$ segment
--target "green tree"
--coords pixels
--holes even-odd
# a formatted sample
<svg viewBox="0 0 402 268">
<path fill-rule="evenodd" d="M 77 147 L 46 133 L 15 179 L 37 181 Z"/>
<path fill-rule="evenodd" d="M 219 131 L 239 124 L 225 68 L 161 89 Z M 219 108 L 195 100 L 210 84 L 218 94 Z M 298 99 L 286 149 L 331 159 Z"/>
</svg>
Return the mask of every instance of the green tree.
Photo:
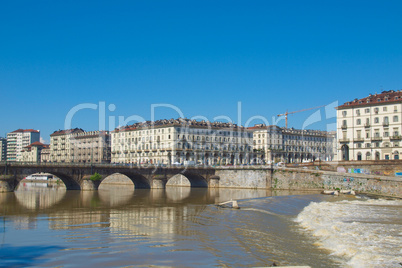
<svg viewBox="0 0 402 268">
<path fill-rule="evenodd" d="M 95 172 L 95 174 L 93 174 L 90 178 L 90 180 L 95 181 L 100 181 L 102 177 L 101 176 L 99 173 Z"/>
</svg>

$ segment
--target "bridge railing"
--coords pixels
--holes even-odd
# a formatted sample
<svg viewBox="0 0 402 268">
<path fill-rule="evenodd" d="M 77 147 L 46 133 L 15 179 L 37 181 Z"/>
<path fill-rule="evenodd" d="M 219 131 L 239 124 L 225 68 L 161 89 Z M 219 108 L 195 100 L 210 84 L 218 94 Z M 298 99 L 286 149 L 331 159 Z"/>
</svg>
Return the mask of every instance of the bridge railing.
<svg viewBox="0 0 402 268">
<path fill-rule="evenodd" d="M 186 165 L 168 165 L 164 164 L 160 165 L 156 164 L 139 164 L 141 165 L 130 163 L 87 163 L 65 162 L 28 162 L 18 161 L 12 162 L 0 161 L 0 166 L 5 166 L 7 163 L 7 166 L 33 167 L 39 167 L 37 166 L 48 167 L 84 167 L 107 168 L 115 167 L 118 168 L 179 168 L 207 168 L 230 169 L 258 168 L 272 168 L 272 165 Z"/>
</svg>

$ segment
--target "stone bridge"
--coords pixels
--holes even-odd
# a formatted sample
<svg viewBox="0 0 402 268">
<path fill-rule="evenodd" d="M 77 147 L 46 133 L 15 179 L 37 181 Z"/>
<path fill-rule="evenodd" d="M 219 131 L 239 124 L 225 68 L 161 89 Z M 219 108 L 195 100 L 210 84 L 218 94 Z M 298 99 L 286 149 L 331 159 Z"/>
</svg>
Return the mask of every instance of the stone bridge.
<svg viewBox="0 0 402 268">
<path fill-rule="evenodd" d="M 208 167 L 185 167 L 181 166 L 175 167 L 138 167 L 132 166 L 104 164 L 91 165 L 85 164 L 59 163 L 8 163 L 0 162 L 0 191 L 14 191 L 21 180 L 30 175 L 38 173 L 49 173 L 61 179 L 66 186 L 67 190 L 96 190 L 101 182 L 110 175 L 118 173 L 125 175 L 134 183 L 135 188 L 164 188 L 170 179 L 174 176 L 181 175 L 187 178 L 191 187 L 216 187 L 219 182 L 219 177 L 215 175 L 215 169 Z M 102 176 L 101 180 L 96 182 L 91 181 L 89 177 L 96 172 Z"/>
</svg>

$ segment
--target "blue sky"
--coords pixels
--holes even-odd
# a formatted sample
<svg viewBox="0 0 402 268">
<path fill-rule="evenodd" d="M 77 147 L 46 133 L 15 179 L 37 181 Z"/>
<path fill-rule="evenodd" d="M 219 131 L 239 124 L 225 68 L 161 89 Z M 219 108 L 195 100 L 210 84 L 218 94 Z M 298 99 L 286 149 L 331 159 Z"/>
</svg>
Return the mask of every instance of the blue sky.
<svg viewBox="0 0 402 268">
<path fill-rule="evenodd" d="M 0 2 L 0 90 L 1 96 L 0 115 L 0 136 L 19 128 L 32 128 L 41 130 L 41 135 L 46 141 L 54 130 L 64 129 L 66 114 L 80 103 L 106 104 L 106 126 L 110 126 L 109 117 L 118 121 L 118 116 L 151 119 L 151 105 L 164 103 L 178 107 L 185 117 L 204 116 L 210 120 L 223 115 L 238 123 L 238 103 L 241 102 L 241 124 L 256 116 L 264 117 L 272 124 L 277 114 L 338 102 L 342 103 L 377 92 L 402 89 L 402 1 L 166 1 L 16 1 Z M 98 129 L 98 111 L 88 109 L 77 112 L 73 117 L 72 126 L 90 130 Z M 312 110 L 289 116 L 289 125 L 300 129 L 309 116 L 316 111 Z M 307 128 L 324 129 L 336 120 L 322 108 L 320 122 L 310 124 Z M 170 108 L 156 108 L 155 119 L 178 117 L 178 113 Z M 107 109 L 111 103 L 115 106 L 114 112 Z M 277 124 L 284 126 L 284 119 Z"/>
</svg>

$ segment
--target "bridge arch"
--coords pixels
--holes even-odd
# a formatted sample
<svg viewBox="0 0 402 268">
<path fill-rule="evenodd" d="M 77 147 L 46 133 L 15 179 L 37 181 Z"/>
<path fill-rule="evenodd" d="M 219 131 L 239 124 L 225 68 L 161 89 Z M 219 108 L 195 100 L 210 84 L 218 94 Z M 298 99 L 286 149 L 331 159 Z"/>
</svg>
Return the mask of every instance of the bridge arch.
<svg viewBox="0 0 402 268">
<path fill-rule="evenodd" d="M 196 173 L 185 171 L 184 171 L 169 178 L 166 184 L 166 186 L 173 186 L 194 187 L 208 188 L 208 183 L 206 179 L 201 175 Z"/>
<path fill-rule="evenodd" d="M 38 172 L 38 170 L 33 170 L 27 169 L 20 173 L 21 174 L 16 174 L 16 182 L 13 189 L 17 189 L 20 184 L 25 178 L 35 174 L 42 173 L 44 173 L 52 175 L 59 178 L 64 184 L 67 190 L 78 190 L 82 189 L 78 181 L 76 180 L 71 176 L 62 172 L 48 171 L 45 170 Z"/>
<path fill-rule="evenodd" d="M 151 184 L 149 180 L 144 176 L 138 173 L 137 173 L 130 170 L 129 171 L 109 174 L 105 176 L 102 182 L 110 176 L 118 174 L 124 175 L 125 176 L 133 182 L 135 190 L 136 189 L 149 189 L 151 188 Z"/>
</svg>

